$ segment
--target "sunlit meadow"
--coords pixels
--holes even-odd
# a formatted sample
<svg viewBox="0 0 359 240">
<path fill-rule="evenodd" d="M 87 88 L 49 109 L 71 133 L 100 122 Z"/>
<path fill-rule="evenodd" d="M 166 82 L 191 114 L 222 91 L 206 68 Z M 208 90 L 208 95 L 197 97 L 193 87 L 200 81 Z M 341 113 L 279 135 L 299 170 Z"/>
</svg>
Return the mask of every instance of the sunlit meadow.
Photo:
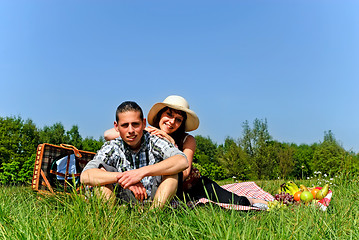
<svg viewBox="0 0 359 240">
<path fill-rule="evenodd" d="M 359 197 L 357 191 L 359 179 L 355 176 L 342 175 L 327 176 L 323 173 L 316 172 L 314 176 L 304 180 L 298 180 L 294 182 L 311 186 L 319 186 L 329 181 L 334 195 L 326 212 L 314 206 L 296 206 L 274 211 L 251 211 L 247 212 L 222 209 L 214 205 L 197 206 L 193 209 L 182 207 L 175 209 L 168 207 L 161 211 L 150 210 L 148 206 L 115 205 L 111 206 L 95 198 L 86 199 L 80 194 L 48 196 L 40 195 L 29 188 L 16 186 L 0 188 L 0 238 L 7 239 L 359 239 Z M 276 180 L 274 181 L 261 181 L 255 182 L 266 191 L 274 194 L 279 186 L 284 180 Z M 222 184 L 236 180 L 230 179 Z"/>
</svg>

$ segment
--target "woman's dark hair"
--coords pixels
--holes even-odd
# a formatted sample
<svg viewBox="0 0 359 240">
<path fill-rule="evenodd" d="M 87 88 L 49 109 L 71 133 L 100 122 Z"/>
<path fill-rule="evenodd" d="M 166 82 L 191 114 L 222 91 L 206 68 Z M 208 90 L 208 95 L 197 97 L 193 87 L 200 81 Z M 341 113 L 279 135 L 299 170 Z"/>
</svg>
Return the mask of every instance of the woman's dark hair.
<svg viewBox="0 0 359 240">
<path fill-rule="evenodd" d="M 186 135 L 187 135 L 185 131 L 185 124 L 187 119 L 187 115 L 184 111 L 178 110 L 168 107 L 164 107 L 164 108 L 160 110 L 154 118 L 153 125 L 155 127 L 159 129 L 160 129 L 159 124 L 160 119 L 162 114 L 169 109 L 169 110 L 181 115 L 183 118 L 182 124 L 180 126 L 176 131 L 170 134 L 170 135 L 174 140 L 179 150 L 183 151 L 183 141 Z"/>
</svg>

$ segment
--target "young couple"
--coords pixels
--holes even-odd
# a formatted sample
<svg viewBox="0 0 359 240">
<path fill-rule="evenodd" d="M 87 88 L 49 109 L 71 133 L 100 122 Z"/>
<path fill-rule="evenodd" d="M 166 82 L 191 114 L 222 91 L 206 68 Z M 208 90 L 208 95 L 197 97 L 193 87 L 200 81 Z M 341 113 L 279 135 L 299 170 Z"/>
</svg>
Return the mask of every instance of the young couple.
<svg viewBox="0 0 359 240">
<path fill-rule="evenodd" d="M 186 133 L 197 129 L 199 125 L 199 120 L 195 112 L 190 109 L 187 101 L 182 97 L 173 95 L 166 98 L 163 102 L 154 104 L 148 114 L 147 120 L 151 126 L 146 127 L 146 121 L 143 117 L 142 109 L 135 102 L 124 102 L 117 108 L 114 128 L 107 130 L 104 135 L 107 141 L 97 153 L 93 160 L 87 164 L 81 175 L 81 183 L 94 186 L 99 185 L 104 198 L 109 199 L 114 196 L 114 189 L 117 184 L 116 195 L 123 201 L 142 201 L 146 199 L 153 200 L 153 207 L 161 207 L 173 197 L 176 193 L 179 198 L 185 197 L 191 200 L 197 200 L 201 198 L 207 198 L 215 202 L 226 203 L 248 206 L 255 204 L 267 204 L 265 200 L 252 199 L 234 194 L 222 188 L 218 184 L 203 175 L 198 181 L 187 184 L 193 173 L 192 163 L 196 145 L 194 137 Z"/>
</svg>

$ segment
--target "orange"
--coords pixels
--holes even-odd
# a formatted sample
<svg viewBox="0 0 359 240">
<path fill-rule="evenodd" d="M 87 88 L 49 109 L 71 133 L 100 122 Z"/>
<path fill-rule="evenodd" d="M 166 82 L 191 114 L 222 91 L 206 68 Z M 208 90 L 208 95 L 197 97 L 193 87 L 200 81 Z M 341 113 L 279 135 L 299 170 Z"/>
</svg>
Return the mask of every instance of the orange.
<svg viewBox="0 0 359 240">
<path fill-rule="evenodd" d="M 299 202 L 300 200 L 300 196 L 302 192 L 300 191 L 299 191 L 295 193 L 294 196 L 294 200 Z"/>
<path fill-rule="evenodd" d="M 318 191 L 321 191 L 319 189 L 313 188 L 315 189 L 311 190 L 311 192 L 313 196 L 314 199 L 316 199 L 316 195 Z"/>
</svg>

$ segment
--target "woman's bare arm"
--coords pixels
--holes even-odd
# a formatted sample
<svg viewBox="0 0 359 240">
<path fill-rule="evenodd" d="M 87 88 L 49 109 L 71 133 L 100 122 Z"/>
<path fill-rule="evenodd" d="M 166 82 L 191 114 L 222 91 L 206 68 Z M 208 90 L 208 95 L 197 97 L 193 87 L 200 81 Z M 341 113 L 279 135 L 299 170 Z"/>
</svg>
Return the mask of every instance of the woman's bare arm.
<svg viewBox="0 0 359 240">
<path fill-rule="evenodd" d="M 115 128 L 112 128 L 107 130 L 104 133 L 104 137 L 106 141 L 114 140 L 115 139 L 119 137 L 120 135 L 118 131 L 117 132 Z"/>
<path fill-rule="evenodd" d="M 193 161 L 194 154 L 196 147 L 196 142 L 195 138 L 191 135 L 188 135 L 183 145 L 183 153 L 186 155 L 188 162 L 189 167 L 185 170 L 183 172 L 183 180 L 185 180 L 188 176 L 191 170 Z"/>
<path fill-rule="evenodd" d="M 185 180 L 188 176 L 191 170 L 192 166 L 193 158 L 196 147 L 196 143 L 195 139 L 192 135 L 188 135 L 183 145 L 183 152 L 186 156 L 188 160 L 188 167 L 187 169 L 183 171 L 183 180 Z M 176 145 L 174 139 L 169 135 L 163 131 L 157 128 L 151 126 L 147 126 L 145 130 L 152 134 L 153 134 L 159 137 L 163 138 Z"/>
<path fill-rule="evenodd" d="M 144 129 L 149 132 L 149 133 L 157 136 L 161 138 L 163 138 L 167 140 L 173 144 L 176 145 L 174 139 L 169 135 L 165 132 L 164 131 L 157 128 L 155 127 L 149 126 Z"/>
</svg>

